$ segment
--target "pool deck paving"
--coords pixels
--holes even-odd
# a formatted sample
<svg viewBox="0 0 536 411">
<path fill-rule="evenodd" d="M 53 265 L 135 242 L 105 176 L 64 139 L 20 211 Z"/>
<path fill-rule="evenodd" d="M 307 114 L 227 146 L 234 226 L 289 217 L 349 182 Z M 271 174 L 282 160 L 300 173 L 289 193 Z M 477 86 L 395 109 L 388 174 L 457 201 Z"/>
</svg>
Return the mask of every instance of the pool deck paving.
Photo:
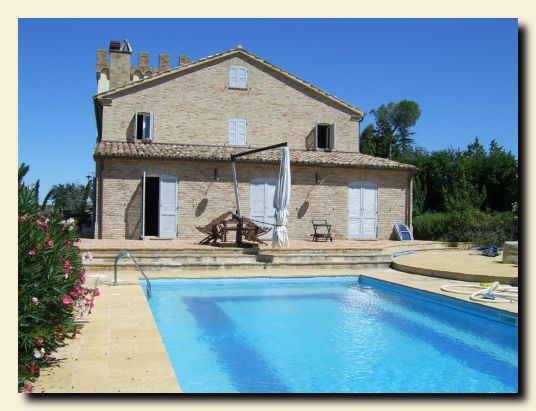
<svg viewBox="0 0 536 411">
<path fill-rule="evenodd" d="M 43 370 L 35 385 L 34 392 L 41 393 L 180 393 L 181 391 L 140 283 L 139 274 L 133 270 L 119 273 L 119 285 L 112 286 L 113 274 L 107 273 L 100 276 L 99 288 L 102 294 L 95 299 L 95 307 L 89 316 L 90 320 L 76 339 L 70 341 L 66 347 L 59 349 L 56 357 L 60 359 L 59 365 Z M 386 269 L 351 269 L 315 270 L 310 267 L 306 269 L 266 269 L 196 271 L 175 273 L 166 271 L 146 273 L 152 278 L 206 278 L 245 277 L 307 277 L 319 275 L 362 275 L 483 305 L 517 314 L 519 303 L 482 303 L 470 301 L 469 296 L 442 291 L 441 286 L 447 284 L 469 284 L 465 281 L 441 278 Z M 424 266 L 431 262 L 443 263 L 445 258 L 450 261 L 447 267 L 466 270 L 471 267 L 487 264 L 488 268 L 483 270 L 489 273 L 489 267 L 499 266 L 493 258 L 469 255 L 467 250 L 449 251 L 428 251 L 397 257 L 396 261 L 412 260 L 413 264 L 421 258 Z M 501 275 L 506 272 L 517 277 L 517 266 L 510 271 L 501 269 Z M 96 277 L 92 274 L 88 280 L 90 286 Z"/>
<path fill-rule="evenodd" d="M 34 393 L 180 393 L 179 386 L 142 289 L 139 284 L 113 287 L 99 283 L 100 296 L 96 297 L 93 312 L 87 317 L 91 320 L 84 325 L 82 332 L 66 346 L 59 349 L 55 357 L 61 360 L 57 366 L 42 370 L 41 375 L 37 380 L 34 389 Z M 89 278 L 88 282 L 90 287 L 94 279 Z"/>
<path fill-rule="evenodd" d="M 421 275 L 476 282 L 490 282 L 499 281 L 501 284 L 518 285 L 518 266 L 513 264 L 502 264 L 502 255 L 495 257 L 488 257 L 480 255 L 470 254 L 470 250 L 448 249 L 441 250 L 419 251 L 412 254 L 402 255 L 394 259 L 392 267 L 397 270 Z"/>
</svg>

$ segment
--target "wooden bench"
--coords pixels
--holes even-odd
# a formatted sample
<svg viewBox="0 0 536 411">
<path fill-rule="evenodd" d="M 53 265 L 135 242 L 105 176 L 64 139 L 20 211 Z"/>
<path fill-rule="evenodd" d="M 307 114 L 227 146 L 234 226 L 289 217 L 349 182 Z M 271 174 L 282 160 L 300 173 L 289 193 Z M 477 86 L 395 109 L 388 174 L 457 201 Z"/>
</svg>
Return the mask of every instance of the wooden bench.
<svg viewBox="0 0 536 411">
<path fill-rule="evenodd" d="M 333 236 L 331 232 L 331 225 L 327 223 L 327 220 L 312 220 L 313 230 L 314 228 L 314 233 L 309 235 L 313 237 L 313 241 L 318 241 L 320 238 L 327 242 L 328 238 L 332 243 L 333 239 Z"/>
</svg>

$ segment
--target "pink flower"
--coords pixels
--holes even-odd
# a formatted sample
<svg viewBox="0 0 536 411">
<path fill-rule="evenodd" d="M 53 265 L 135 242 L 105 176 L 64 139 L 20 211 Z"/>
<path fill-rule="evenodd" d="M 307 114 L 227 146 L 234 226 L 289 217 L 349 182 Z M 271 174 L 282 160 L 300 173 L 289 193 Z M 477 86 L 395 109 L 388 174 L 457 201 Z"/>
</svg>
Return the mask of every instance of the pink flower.
<svg viewBox="0 0 536 411">
<path fill-rule="evenodd" d="M 64 266 L 65 278 L 68 278 L 70 274 L 72 271 L 72 266 L 69 261 L 65 260 L 63 262 Z"/>
<path fill-rule="evenodd" d="M 25 221 L 28 220 L 24 217 L 19 217 L 18 221 L 21 223 L 27 222 Z"/>
<path fill-rule="evenodd" d="M 37 304 L 39 300 L 38 299 L 38 298 L 34 296 L 31 300 L 33 304 Z"/>
<path fill-rule="evenodd" d="M 80 276 L 80 281 L 83 283 L 85 283 L 86 279 L 86 277 L 85 273 L 82 273 Z"/>
<path fill-rule="evenodd" d="M 65 305 L 69 305 L 73 303 L 73 299 L 69 295 L 65 295 L 62 300 L 62 303 Z"/>
<path fill-rule="evenodd" d="M 53 240 L 49 240 L 48 239 L 47 244 L 50 248 L 54 247 L 54 242 Z"/>
<path fill-rule="evenodd" d="M 40 337 L 36 339 L 36 343 L 38 346 L 42 346 L 44 341 L 43 338 Z"/>
<path fill-rule="evenodd" d="M 100 291 L 97 287 L 96 289 L 95 287 L 93 295 L 95 296 L 99 296 L 100 295 Z"/>
<path fill-rule="evenodd" d="M 28 394 L 32 393 L 33 387 L 32 383 L 28 382 L 27 381 L 24 385 L 23 393 Z"/>
<path fill-rule="evenodd" d="M 36 252 L 34 249 L 31 249 L 28 254 L 31 256 L 35 256 Z"/>
<path fill-rule="evenodd" d="M 36 224 L 42 227 L 48 227 L 48 225 L 49 219 L 43 216 L 41 216 L 36 222 Z"/>
</svg>

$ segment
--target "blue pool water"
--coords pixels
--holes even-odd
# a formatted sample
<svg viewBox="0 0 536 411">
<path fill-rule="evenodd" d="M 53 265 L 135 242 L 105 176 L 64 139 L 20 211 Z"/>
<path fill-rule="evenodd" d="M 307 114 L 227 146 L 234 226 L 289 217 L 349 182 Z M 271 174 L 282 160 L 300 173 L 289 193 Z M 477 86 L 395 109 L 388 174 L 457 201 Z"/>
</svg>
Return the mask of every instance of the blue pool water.
<svg viewBox="0 0 536 411">
<path fill-rule="evenodd" d="M 514 316 L 499 318 L 496 311 L 463 302 L 450 307 L 447 300 L 453 299 L 430 294 L 361 276 L 355 277 L 280 278 L 249 279 L 152 280 L 152 296 L 148 300 L 175 372 L 183 391 L 194 393 L 516 393 L 518 389 L 518 330 Z"/>
</svg>

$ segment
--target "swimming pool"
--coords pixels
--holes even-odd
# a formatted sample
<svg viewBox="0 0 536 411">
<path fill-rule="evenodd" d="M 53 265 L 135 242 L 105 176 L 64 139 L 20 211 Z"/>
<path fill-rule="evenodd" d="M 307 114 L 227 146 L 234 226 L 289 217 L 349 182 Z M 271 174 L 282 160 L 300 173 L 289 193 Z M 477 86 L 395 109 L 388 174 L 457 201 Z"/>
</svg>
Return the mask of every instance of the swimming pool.
<svg viewBox="0 0 536 411">
<path fill-rule="evenodd" d="M 515 315 L 502 315 L 496 310 L 362 276 L 340 277 L 152 280 L 152 297 L 148 301 L 176 375 L 184 392 L 199 393 L 516 393 L 518 389 L 518 330 Z"/>
</svg>

